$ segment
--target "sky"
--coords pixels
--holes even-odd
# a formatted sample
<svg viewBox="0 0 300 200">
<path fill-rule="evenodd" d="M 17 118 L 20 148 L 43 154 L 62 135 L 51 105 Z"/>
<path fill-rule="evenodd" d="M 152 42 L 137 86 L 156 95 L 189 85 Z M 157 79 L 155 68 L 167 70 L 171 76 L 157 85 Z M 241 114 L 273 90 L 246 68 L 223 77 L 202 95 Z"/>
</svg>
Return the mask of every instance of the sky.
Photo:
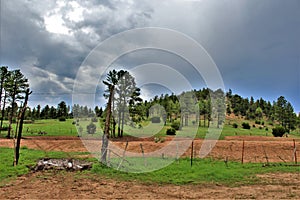
<svg viewBox="0 0 300 200">
<path fill-rule="evenodd" d="M 272 102 L 282 95 L 292 104 L 296 112 L 300 112 L 300 0 L 150 0 L 90 0 L 74 1 L 56 0 L 0 0 L 0 65 L 15 69 L 19 68 L 29 80 L 33 93 L 30 98 L 30 106 L 43 105 L 56 105 L 63 100 L 70 104 L 74 103 L 74 91 L 82 95 L 82 102 L 88 99 L 103 105 L 101 82 L 106 72 L 114 68 L 123 67 L 136 76 L 136 82 L 142 89 L 143 98 L 149 98 L 164 91 L 173 92 L 183 88 L 201 89 L 218 81 L 221 77 L 224 88 L 245 97 L 263 98 Z M 156 27 L 154 32 L 138 32 L 148 27 Z M 75 91 L 76 85 L 82 84 L 86 90 Z M 198 57 L 200 67 L 195 69 L 193 61 Z M 157 47 L 162 45 L 166 49 L 152 48 L 136 48 L 140 47 Z M 181 53 L 167 52 L 168 48 L 172 48 Z M 134 51 L 126 52 L 125 49 L 135 49 Z M 125 34 L 138 33 L 129 36 Z M 109 64 L 111 58 L 116 58 Z M 212 69 L 212 74 L 207 73 Z"/>
</svg>

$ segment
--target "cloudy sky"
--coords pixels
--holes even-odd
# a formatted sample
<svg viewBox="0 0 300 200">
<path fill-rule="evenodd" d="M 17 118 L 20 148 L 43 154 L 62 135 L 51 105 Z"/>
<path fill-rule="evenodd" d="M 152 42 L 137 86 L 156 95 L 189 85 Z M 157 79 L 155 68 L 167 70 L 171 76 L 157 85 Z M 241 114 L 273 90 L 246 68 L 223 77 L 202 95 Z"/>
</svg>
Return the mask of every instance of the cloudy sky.
<svg viewBox="0 0 300 200">
<path fill-rule="evenodd" d="M 208 56 L 217 67 L 226 89 L 232 88 L 233 92 L 246 97 L 262 98 L 272 101 L 281 95 L 285 96 L 293 105 L 296 111 L 300 111 L 300 0 L 294 0 L 150 0 L 84 0 L 80 1 L 48 0 L 0 0 L 1 4 L 0 21 L 0 65 L 6 65 L 12 69 L 21 68 L 22 72 L 29 78 L 32 91 L 31 106 L 42 105 L 56 105 L 62 100 L 72 103 L 72 97 L 75 79 L 78 78 L 78 72 L 83 73 L 87 83 L 97 85 L 101 76 L 93 67 L 97 67 L 95 63 L 103 64 L 103 59 L 109 53 L 96 50 L 102 42 L 114 36 L 135 28 L 157 27 L 175 31 L 186 36 L 203 47 Z M 142 49 L 119 56 L 109 67 L 99 70 L 106 71 L 116 66 L 122 66 L 137 74 L 137 83 L 143 83 L 143 79 L 151 77 L 159 77 L 163 73 L 173 74 L 166 78 L 170 84 L 170 88 L 164 88 L 170 91 L 178 84 L 179 77 L 184 77 L 192 88 L 200 89 L 207 86 L 206 77 L 197 73 L 191 64 L 179 55 L 157 49 Z M 160 45 L 161 41 L 152 35 L 148 37 L 144 34 L 134 37 L 126 38 L 118 43 L 122 51 L 130 44 L 155 44 Z M 191 49 L 187 43 L 170 36 L 168 42 L 186 52 L 193 53 Z M 148 97 L 155 93 L 163 91 L 164 87 L 153 87 L 145 85 L 143 95 Z M 158 65 L 164 69 L 159 74 Z M 113 47 L 118 50 L 118 45 Z M 148 63 L 159 63 L 154 65 Z M 140 65 L 144 67 L 141 71 Z"/>
</svg>

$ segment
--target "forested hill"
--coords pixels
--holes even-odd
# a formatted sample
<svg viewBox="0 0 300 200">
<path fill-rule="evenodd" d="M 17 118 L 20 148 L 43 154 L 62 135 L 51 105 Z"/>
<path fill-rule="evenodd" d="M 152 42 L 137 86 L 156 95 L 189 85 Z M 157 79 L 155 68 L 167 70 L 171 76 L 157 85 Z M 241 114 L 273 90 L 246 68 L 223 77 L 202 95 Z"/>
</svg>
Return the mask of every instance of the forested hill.
<svg viewBox="0 0 300 200">
<path fill-rule="evenodd" d="M 139 122 L 148 118 L 151 113 L 151 109 L 156 103 L 164 107 L 166 115 L 166 119 L 171 120 L 171 116 L 180 117 L 182 109 L 182 102 L 179 101 L 180 97 L 189 93 L 197 100 L 199 107 L 199 114 L 201 119 L 209 121 L 211 117 L 211 95 L 222 97 L 225 101 L 224 106 L 220 106 L 221 111 L 228 115 L 232 114 L 243 117 L 250 120 L 259 120 L 264 119 L 274 121 L 288 129 L 294 129 L 300 126 L 300 119 L 294 111 L 292 104 L 287 101 L 285 97 L 281 96 L 276 99 L 272 102 L 264 100 L 263 98 L 255 99 L 252 97 L 243 97 L 238 94 L 234 94 L 231 89 L 225 93 L 221 90 L 213 91 L 207 88 L 203 88 L 203 89 L 184 92 L 178 96 L 174 94 L 161 94 L 160 96 L 156 96 L 149 100 L 144 100 L 135 102 L 131 101 L 128 105 L 131 117 L 134 122 Z M 90 117 L 96 115 L 99 117 L 103 117 L 105 108 L 102 108 L 98 106 L 92 109 L 85 106 L 79 105 L 67 106 L 65 102 L 60 102 L 57 107 L 50 107 L 47 105 L 43 108 L 38 106 L 27 111 L 26 117 L 32 119 L 40 119 L 59 118 L 64 117 L 69 118 L 81 116 Z"/>
</svg>

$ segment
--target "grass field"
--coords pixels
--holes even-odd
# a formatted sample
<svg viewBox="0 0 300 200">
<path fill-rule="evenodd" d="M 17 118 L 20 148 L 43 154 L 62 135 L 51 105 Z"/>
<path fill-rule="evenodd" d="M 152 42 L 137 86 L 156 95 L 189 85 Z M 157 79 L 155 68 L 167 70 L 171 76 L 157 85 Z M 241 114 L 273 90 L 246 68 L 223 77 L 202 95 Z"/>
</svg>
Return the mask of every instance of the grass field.
<svg viewBox="0 0 300 200">
<path fill-rule="evenodd" d="M 37 136 L 40 131 L 48 133 L 47 134 L 47 136 L 77 136 L 77 133 L 76 126 L 72 124 L 73 120 L 71 119 L 67 119 L 66 121 L 62 122 L 56 119 L 50 119 L 46 120 L 36 120 L 34 123 L 30 124 L 24 124 L 23 127 L 23 136 Z M 5 136 L 7 132 L 6 131 L 2 131 L 1 136 Z M 13 124 L 13 130 L 15 133 L 15 130 L 16 124 Z M 4 122 L 4 127 L 7 126 L 8 122 Z"/>
<path fill-rule="evenodd" d="M 127 173 L 114 170 L 110 168 L 104 167 L 99 164 L 95 164 L 93 167 L 92 172 L 98 174 L 103 174 L 109 177 L 124 180 L 138 180 L 144 182 L 166 184 L 173 184 L 180 185 L 185 184 L 212 183 L 216 183 L 228 185 L 233 185 L 250 184 L 257 183 L 258 180 L 255 175 L 258 174 L 280 172 L 289 172 L 300 173 L 300 167 L 286 167 L 282 165 L 278 165 L 275 167 L 262 167 L 262 164 L 257 164 L 251 163 L 243 164 L 236 162 L 230 162 L 227 167 L 223 161 L 214 160 L 208 159 L 195 159 L 191 168 L 189 159 L 180 159 L 179 162 L 175 162 L 168 166 L 159 170 L 147 173 Z"/>
<path fill-rule="evenodd" d="M 85 174 L 95 174 L 120 180 L 136 180 L 149 183 L 170 184 L 175 184 L 179 185 L 186 184 L 209 183 L 216 183 L 228 185 L 236 185 L 257 183 L 258 179 L 254 175 L 273 172 L 285 172 L 300 173 L 300 167 L 288 167 L 278 164 L 272 167 L 262 167 L 262 164 L 247 163 L 243 165 L 236 162 L 229 162 L 227 167 L 224 162 L 210 159 L 195 159 L 192 168 L 190 165 L 190 159 L 181 159 L 177 162 L 175 162 L 168 166 L 159 170 L 147 173 L 128 173 L 115 170 L 102 165 L 95 159 L 89 159 L 89 161 L 95 162 L 91 171 L 83 172 Z M 28 173 L 30 171 L 26 166 L 35 164 L 38 159 L 46 157 L 53 158 L 68 158 L 76 156 L 81 153 L 67 154 L 63 152 L 46 152 L 28 149 L 26 147 L 21 149 L 21 155 L 19 164 L 16 168 L 12 166 L 13 160 L 13 149 L 5 148 L 0 148 L 0 153 L 1 157 L 0 168 L 1 172 L 0 177 L 0 181 L 4 184 L 8 181 L 18 176 Z M 139 163 L 138 159 L 142 162 L 141 158 L 131 158 Z"/>
<path fill-rule="evenodd" d="M 101 137 L 103 132 L 103 128 L 100 128 L 100 123 L 95 123 L 97 126 L 96 133 L 92 135 L 87 134 L 87 125 L 91 122 L 90 119 L 82 120 L 79 122 L 79 126 L 73 125 L 74 119 L 67 119 L 67 121 L 61 122 L 56 119 L 49 119 L 47 120 L 37 120 L 31 124 L 24 124 L 23 132 L 23 136 L 38 136 L 40 131 L 47 133 L 47 136 L 73 136 L 82 135 L 86 137 Z M 227 120 L 224 125 L 222 132 L 219 139 L 223 139 L 227 136 L 268 136 L 273 137 L 272 132 L 273 125 L 266 124 L 265 126 L 259 125 L 255 125 L 253 121 L 238 119 L 240 118 L 235 119 Z M 124 135 L 129 135 L 137 137 L 149 137 L 153 136 L 160 137 L 165 137 L 167 129 L 171 127 L 171 124 L 169 123 L 164 127 L 162 123 L 160 124 L 154 124 L 147 122 L 143 122 L 143 128 L 134 128 L 126 124 L 124 130 Z M 183 127 L 183 131 L 177 131 L 178 136 L 194 135 L 195 131 L 197 131 L 196 138 L 205 138 L 207 133 L 208 129 L 207 127 L 198 127 L 192 126 L 187 127 Z M 300 138 L 300 130 L 295 130 L 290 133 L 290 136 L 297 138 Z M 248 122 L 251 126 L 250 130 L 243 129 L 241 126 L 241 122 Z M 2 130 L 0 137 L 4 137 L 8 133 Z M 82 127 L 82 132 L 80 135 L 77 131 L 78 127 Z M 239 128 L 233 128 L 232 123 L 237 123 Z M 15 130 L 15 124 L 13 124 L 13 130 Z M 7 122 L 4 122 L 4 126 L 6 126 Z"/>
</svg>

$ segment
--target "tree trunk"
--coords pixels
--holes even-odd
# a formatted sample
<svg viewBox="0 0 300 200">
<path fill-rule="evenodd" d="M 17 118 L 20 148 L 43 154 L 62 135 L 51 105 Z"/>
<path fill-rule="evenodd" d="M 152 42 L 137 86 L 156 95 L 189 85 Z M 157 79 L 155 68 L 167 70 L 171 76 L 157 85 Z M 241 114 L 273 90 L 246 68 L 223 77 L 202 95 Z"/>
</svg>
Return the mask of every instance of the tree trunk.
<svg viewBox="0 0 300 200">
<path fill-rule="evenodd" d="M 110 126 L 111 112 L 112 99 L 114 88 L 113 84 L 111 87 L 110 85 L 110 93 L 107 106 L 107 112 L 105 124 L 105 129 L 102 138 L 101 158 L 101 162 L 104 164 L 106 164 L 107 152 L 108 145 L 109 133 Z"/>
<path fill-rule="evenodd" d="M 185 115 L 185 126 L 188 126 L 189 114 L 187 112 Z"/>
<path fill-rule="evenodd" d="M 15 152 L 15 159 L 14 166 L 18 165 L 19 157 L 19 153 L 21 140 L 23 127 L 23 123 L 25 116 L 27 105 L 28 100 L 29 96 L 32 93 L 28 90 L 30 89 L 27 89 L 25 97 L 25 100 L 24 105 L 20 114 L 21 114 L 19 125 L 19 127 L 18 131 L 16 147 Z"/>
<path fill-rule="evenodd" d="M 180 116 L 181 123 L 181 127 L 185 126 L 184 125 L 183 122 L 184 124 L 184 116 L 182 112 Z"/>
<path fill-rule="evenodd" d="M 8 132 L 6 137 L 9 139 L 11 137 L 12 123 L 13 118 L 14 114 L 15 106 L 15 95 L 13 95 L 12 102 L 11 112 L 9 118 L 9 123 Z"/>
<path fill-rule="evenodd" d="M 122 110 L 122 115 L 121 130 L 121 137 L 123 137 L 124 128 L 125 118 L 125 110 L 126 102 L 124 98 L 123 103 L 122 107 L 123 105 Z"/>
<path fill-rule="evenodd" d="M 1 133 L 3 126 L 3 124 L 5 112 L 6 101 L 7 95 L 5 92 L 3 103 L 1 114 L 0 130 L 0 134 Z"/>
<path fill-rule="evenodd" d="M 119 110 L 118 115 L 118 137 L 121 137 L 121 110 Z"/>
<path fill-rule="evenodd" d="M 116 125 L 114 113 L 116 113 L 114 111 L 115 107 L 114 98 L 114 93 L 113 91 L 112 102 L 112 120 L 113 126 L 112 130 L 113 128 L 112 133 L 112 137 L 115 138 L 116 138 Z"/>
<path fill-rule="evenodd" d="M 122 116 L 121 128 L 121 132 L 120 137 L 123 137 L 124 127 L 125 119 L 124 121 L 125 115 L 124 117 L 125 109 L 123 109 Z"/>
<path fill-rule="evenodd" d="M 197 117 L 199 121 L 197 122 L 200 128 L 201 126 L 201 116 L 200 112 L 198 116 L 197 114 Z"/>
</svg>

